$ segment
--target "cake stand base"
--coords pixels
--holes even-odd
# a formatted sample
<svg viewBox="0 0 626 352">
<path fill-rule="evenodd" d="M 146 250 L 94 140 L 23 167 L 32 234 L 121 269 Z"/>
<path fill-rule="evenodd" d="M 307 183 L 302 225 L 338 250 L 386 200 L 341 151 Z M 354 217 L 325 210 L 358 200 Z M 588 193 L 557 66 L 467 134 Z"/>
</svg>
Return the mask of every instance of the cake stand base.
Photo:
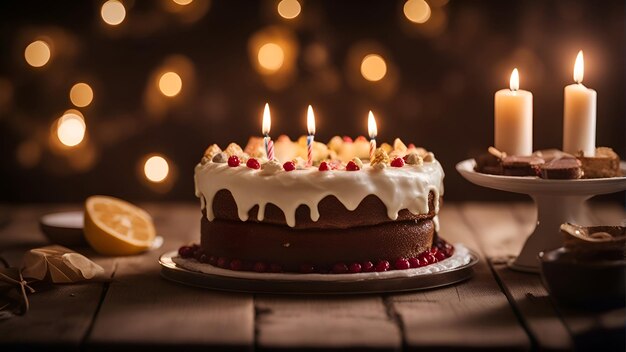
<svg viewBox="0 0 626 352">
<path fill-rule="evenodd" d="M 529 194 L 534 201 L 537 211 L 537 221 L 536 226 L 533 232 L 527 239 L 519 255 L 508 263 L 509 267 L 512 269 L 525 272 L 538 273 L 539 269 L 537 256 L 540 251 L 555 249 L 562 246 L 563 240 L 562 235 L 558 230 L 561 224 L 567 222 L 583 225 L 592 225 L 593 220 L 588 216 L 589 212 L 586 202 L 592 196 L 583 196 L 547 195 Z"/>
<path fill-rule="evenodd" d="M 596 195 L 618 192 L 626 190 L 626 176 L 596 179 L 559 180 L 543 179 L 536 177 L 520 177 L 484 174 L 474 171 L 475 163 L 474 159 L 468 159 L 457 164 L 456 169 L 465 179 L 479 186 L 510 192 L 525 194 L 529 195 L 534 201 L 537 211 L 537 223 L 535 229 L 527 239 L 519 255 L 508 264 L 511 269 L 525 272 L 538 273 L 540 269 L 538 254 L 543 251 L 557 248 L 563 246 L 563 238 L 560 232 L 560 225 L 569 222 L 587 226 L 596 224 L 587 208 L 586 201 Z M 620 166 L 623 174 L 626 175 L 626 163 L 622 162 Z"/>
</svg>

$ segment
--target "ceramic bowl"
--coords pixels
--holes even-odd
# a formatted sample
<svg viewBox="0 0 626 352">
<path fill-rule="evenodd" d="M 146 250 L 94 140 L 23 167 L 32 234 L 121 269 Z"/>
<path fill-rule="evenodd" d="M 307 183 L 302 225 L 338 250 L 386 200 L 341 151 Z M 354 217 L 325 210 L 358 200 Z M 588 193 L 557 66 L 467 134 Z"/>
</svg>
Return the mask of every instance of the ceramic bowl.
<svg viewBox="0 0 626 352">
<path fill-rule="evenodd" d="M 626 305 L 626 260 L 623 252 L 605 252 L 581 254 L 562 247 L 557 249 L 539 254 L 541 266 L 541 276 L 544 283 L 550 293 L 558 302 L 582 308 L 595 309 L 618 307 Z"/>
</svg>

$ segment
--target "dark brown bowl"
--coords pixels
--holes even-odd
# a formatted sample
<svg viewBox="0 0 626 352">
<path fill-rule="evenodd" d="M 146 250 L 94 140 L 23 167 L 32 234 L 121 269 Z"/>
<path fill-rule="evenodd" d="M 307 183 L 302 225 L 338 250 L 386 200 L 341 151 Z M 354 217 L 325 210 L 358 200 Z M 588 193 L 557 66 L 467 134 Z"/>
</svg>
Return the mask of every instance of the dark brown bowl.
<svg viewBox="0 0 626 352">
<path fill-rule="evenodd" d="M 588 254 L 573 252 L 562 247 L 557 249 L 539 254 L 541 265 L 541 276 L 544 284 L 552 296 L 558 301 L 565 304 L 588 309 L 601 309 L 617 307 L 622 307 L 626 305 L 626 260 L 623 253 L 617 252 L 609 252 Z"/>
<path fill-rule="evenodd" d="M 84 216 L 82 211 L 78 211 L 74 212 L 68 212 L 49 214 L 42 216 L 40 220 L 40 229 L 49 240 L 53 243 L 72 248 L 79 247 L 84 247 L 88 246 L 84 236 L 83 229 Z"/>
</svg>

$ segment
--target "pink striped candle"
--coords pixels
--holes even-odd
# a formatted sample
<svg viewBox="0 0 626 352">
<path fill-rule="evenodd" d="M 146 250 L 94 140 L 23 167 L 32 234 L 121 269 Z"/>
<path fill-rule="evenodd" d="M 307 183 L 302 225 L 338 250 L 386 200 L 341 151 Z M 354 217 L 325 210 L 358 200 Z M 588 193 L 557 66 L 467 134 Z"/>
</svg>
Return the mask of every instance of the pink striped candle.
<svg viewBox="0 0 626 352">
<path fill-rule="evenodd" d="M 312 107 L 309 104 L 307 112 L 307 128 L 308 132 L 307 141 L 307 167 L 311 167 L 313 163 L 312 152 L 314 139 L 315 129 L 315 119 Z"/>
<path fill-rule="evenodd" d="M 264 109 L 262 124 L 262 132 L 264 136 L 265 149 L 267 158 L 269 160 L 274 160 L 274 152 L 273 143 L 270 137 L 269 138 L 269 134 L 271 127 L 271 118 L 270 113 L 269 106 L 266 102 Z"/>
<path fill-rule="evenodd" d="M 374 155 L 376 148 L 376 147 L 377 125 L 373 114 L 371 110 L 370 109 L 368 116 L 368 132 L 370 139 L 370 163 L 373 159 Z"/>
</svg>

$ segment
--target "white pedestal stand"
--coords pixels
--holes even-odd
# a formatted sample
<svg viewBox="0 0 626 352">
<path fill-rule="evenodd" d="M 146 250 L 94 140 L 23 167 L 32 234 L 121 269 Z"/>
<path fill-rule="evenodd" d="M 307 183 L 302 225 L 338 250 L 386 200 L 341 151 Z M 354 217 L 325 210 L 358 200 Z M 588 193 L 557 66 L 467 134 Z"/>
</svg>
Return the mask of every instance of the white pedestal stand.
<svg viewBox="0 0 626 352">
<path fill-rule="evenodd" d="M 456 169 L 465 179 L 479 186 L 511 192 L 527 194 L 533 199 L 537 209 L 537 224 L 533 232 L 527 239 L 523 248 L 515 260 L 509 263 L 509 267 L 515 270 L 535 273 L 539 272 L 538 253 L 544 250 L 561 247 L 564 243 L 559 230 L 561 223 L 569 222 L 584 225 L 594 225 L 586 208 L 586 201 L 595 195 L 612 193 L 626 190 L 626 177 L 620 177 L 597 179 L 563 180 L 548 180 L 535 177 L 519 177 L 484 174 L 474 171 L 475 162 L 472 158 L 456 164 Z M 622 162 L 621 167 L 623 174 L 626 174 L 626 163 Z"/>
</svg>

